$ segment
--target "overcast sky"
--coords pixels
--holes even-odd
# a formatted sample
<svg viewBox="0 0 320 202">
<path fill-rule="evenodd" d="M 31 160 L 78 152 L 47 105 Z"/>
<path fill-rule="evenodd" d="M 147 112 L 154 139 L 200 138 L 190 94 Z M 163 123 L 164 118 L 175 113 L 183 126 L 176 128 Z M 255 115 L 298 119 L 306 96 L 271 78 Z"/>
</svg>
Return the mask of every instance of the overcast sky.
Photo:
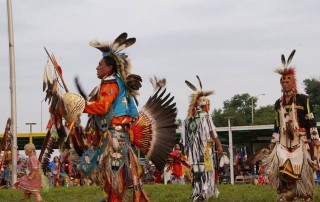
<svg viewBox="0 0 320 202">
<path fill-rule="evenodd" d="M 44 131 L 49 118 L 47 103 L 42 102 L 45 95 L 42 91 L 42 76 L 47 57 L 43 48 L 44 46 L 54 54 L 63 70 L 63 74 L 69 90 L 75 92 L 74 77 L 78 75 L 84 88 L 88 94 L 93 87 L 99 84 L 95 69 L 101 57 L 101 52 L 87 44 L 93 39 L 106 41 L 115 39 L 121 32 L 127 32 L 129 36 L 138 38 L 136 44 L 126 50 L 132 62 L 132 73 L 142 75 L 143 85 L 138 98 L 141 107 L 152 93 L 152 88 L 148 78 L 155 76 L 167 79 L 168 90 L 174 95 L 178 110 L 178 118 L 185 119 L 191 91 L 183 82 L 187 80 L 197 85 L 196 75 L 200 75 L 205 90 L 214 90 L 216 94 L 210 97 L 212 109 L 222 108 L 224 100 L 229 100 L 236 94 L 248 93 L 253 96 L 267 94 L 259 97 L 258 106 L 265 106 L 273 103 L 281 94 L 279 82 L 280 76 L 272 71 L 281 65 L 280 54 L 289 55 L 293 49 L 297 50 L 292 63 L 296 67 L 299 91 L 304 92 L 303 79 L 320 76 L 320 51 L 320 1 L 278 0 L 243 0 L 239 1 L 217 0 L 107 0 L 83 0 L 79 1 L 69 0 L 32 0 L 24 1 L 12 0 L 15 58 L 17 109 L 17 133 L 29 133 L 29 126 L 25 125 L 26 121 L 38 123 L 33 128 L 33 132 Z M 8 38 L 7 1 L 1 0 L 0 7 L 0 110 L 0 131 L 3 132 L 7 118 L 11 116 L 10 97 L 10 76 Z M 41 119 L 41 104 L 43 115 Z"/>
</svg>

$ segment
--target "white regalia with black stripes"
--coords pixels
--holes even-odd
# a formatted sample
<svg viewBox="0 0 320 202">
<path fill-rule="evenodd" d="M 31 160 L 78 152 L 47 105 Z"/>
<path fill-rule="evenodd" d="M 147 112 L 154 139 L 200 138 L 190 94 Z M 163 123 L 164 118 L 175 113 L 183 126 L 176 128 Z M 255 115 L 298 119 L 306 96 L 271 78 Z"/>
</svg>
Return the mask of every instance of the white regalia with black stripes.
<svg viewBox="0 0 320 202">
<path fill-rule="evenodd" d="M 200 200 L 206 199 L 212 197 L 218 197 L 219 192 L 216 187 L 215 182 L 214 157 L 213 158 L 214 150 L 214 141 L 210 135 L 210 131 L 213 131 L 214 137 L 218 137 L 216 131 L 216 129 L 209 114 L 203 111 L 197 111 L 197 113 L 192 117 L 187 118 L 182 133 L 182 138 L 183 144 L 188 155 L 190 163 L 192 166 L 193 180 L 192 184 L 193 188 L 193 192 L 191 197 L 194 201 L 199 199 Z"/>
</svg>

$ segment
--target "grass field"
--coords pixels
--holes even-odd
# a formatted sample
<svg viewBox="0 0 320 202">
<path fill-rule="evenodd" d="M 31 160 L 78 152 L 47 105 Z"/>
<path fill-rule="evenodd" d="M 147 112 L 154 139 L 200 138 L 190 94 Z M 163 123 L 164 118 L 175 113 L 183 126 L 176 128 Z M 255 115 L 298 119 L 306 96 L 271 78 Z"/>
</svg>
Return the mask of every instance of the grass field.
<svg viewBox="0 0 320 202">
<path fill-rule="evenodd" d="M 219 185 L 218 187 L 220 194 L 218 199 L 211 199 L 207 201 L 238 201 L 236 202 L 245 201 L 263 201 L 267 202 L 271 201 L 275 201 L 276 193 L 270 186 L 259 186 L 244 184 L 242 185 Z M 42 192 L 43 200 L 45 202 L 97 202 L 101 199 L 102 195 L 101 189 L 98 187 L 72 187 L 68 188 L 60 187 L 50 188 L 49 192 Z M 181 202 L 190 201 L 189 198 L 192 189 L 190 184 L 186 185 L 146 185 L 145 188 L 149 197 L 152 202 Z M 6 190 L 2 189 L 0 192 L 0 202 L 8 202 L 19 201 L 19 199 L 23 194 L 17 190 L 11 189 Z M 314 197 L 314 201 L 320 201 L 320 191 L 317 189 L 317 193 Z M 30 202 L 35 200 L 31 198 Z"/>
</svg>

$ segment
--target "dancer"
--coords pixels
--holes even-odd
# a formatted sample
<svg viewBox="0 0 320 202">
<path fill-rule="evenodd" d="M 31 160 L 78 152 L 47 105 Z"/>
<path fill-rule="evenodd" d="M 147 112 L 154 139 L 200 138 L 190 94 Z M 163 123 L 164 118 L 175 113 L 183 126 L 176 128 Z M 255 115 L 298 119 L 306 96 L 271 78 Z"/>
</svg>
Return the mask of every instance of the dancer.
<svg viewBox="0 0 320 202">
<path fill-rule="evenodd" d="M 183 170 L 183 165 L 189 168 L 190 168 L 190 165 L 185 162 L 187 159 L 186 155 L 183 155 L 181 152 L 180 145 L 178 144 L 176 144 L 174 148 L 174 151 L 170 153 L 169 158 L 168 156 L 169 165 L 167 169 L 167 173 L 170 169 L 172 172 L 172 178 L 170 179 L 170 183 L 175 183 L 175 181 L 178 185 L 180 183 L 184 184 L 184 180 L 182 179 L 184 175 Z M 182 182 L 179 181 L 182 180 Z"/>
<path fill-rule="evenodd" d="M 215 178 L 214 161 L 213 156 L 215 152 L 214 149 L 214 143 L 217 147 L 217 153 L 221 154 L 223 150 L 217 134 L 216 129 L 209 114 L 210 106 L 210 100 L 206 97 L 214 93 L 211 91 L 202 91 L 202 84 L 199 77 L 197 76 L 201 89 L 199 90 L 192 84 L 186 80 L 186 84 L 196 93 L 192 94 L 188 112 L 188 116 L 185 122 L 183 140 L 183 144 L 185 145 L 186 153 L 189 156 L 192 167 L 192 173 L 193 177 L 192 182 L 193 192 L 191 197 L 194 201 L 207 199 L 211 197 L 218 197 L 219 192 L 217 189 L 215 182 Z"/>
<path fill-rule="evenodd" d="M 105 193 L 104 200 L 113 202 L 122 201 L 129 186 L 133 186 L 133 201 L 149 201 L 142 184 L 143 170 L 133 150 L 132 144 L 143 153 L 159 170 L 163 170 L 166 160 L 174 145 L 176 130 L 175 120 L 176 116 L 176 110 L 173 98 L 164 87 L 158 88 L 138 113 L 137 106 L 137 97 L 142 80 L 140 76 L 131 73 L 131 65 L 128 55 L 121 51 L 135 43 L 136 38 L 127 38 L 127 33 L 123 33 L 111 42 L 103 42 L 93 41 L 89 44 L 102 52 L 102 56 L 96 68 L 98 78 L 102 82 L 90 94 L 88 99 L 80 86 L 78 81 L 77 86 L 82 97 L 68 92 L 65 85 L 66 94 L 58 95 L 56 80 L 50 78 L 50 71 L 46 68 L 44 81 L 48 83 L 47 97 L 57 102 L 52 102 L 50 109 L 63 108 L 59 110 L 51 110 L 50 130 L 47 135 L 41 154 L 41 162 L 46 162 L 52 147 L 58 142 L 59 147 L 74 149 L 81 158 L 78 168 L 85 175 L 90 177 L 94 182 L 102 187 Z M 79 118 L 82 112 L 89 114 L 88 122 L 84 130 L 80 125 Z M 61 69 L 51 57 L 56 69 Z M 64 118 L 67 123 L 65 127 L 61 123 Z M 53 134 L 58 133 L 57 139 Z"/>
<path fill-rule="evenodd" d="M 51 171 L 54 181 L 54 186 L 65 186 L 66 184 L 66 174 L 64 170 L 63 170 L 61 166 L 61 162 L 59 156 L 55 156 L 53 159 L 49 164 L 50 173 Z M 61 183 L 62 181 L 62 185 Z"/>
<path fill-rule="evenodd" d="M 277 188 L 277 201 L 305 200 L 311 200 L 315 190 L 314 171 L 318 169 L 318 156 L 319 136 L 313 112 L 312 104 L 307 96 L 298 92 L 297 90 L 295 70 L 290 64 L 295 53 L 294 49 L 286 61 L 284 55 L 281 56 L 283 67 L 276 69 L 275 72 L 281 75 L 280 83 L 282 87 L 282 97 L 275 102 L 275 110 L 277 114 L 274 127 L 274 131 L 270 146 L 271 154 L 264 159 L 264 164 L 270 168 L 269 175 L 271 184 Z"/>
</svg>

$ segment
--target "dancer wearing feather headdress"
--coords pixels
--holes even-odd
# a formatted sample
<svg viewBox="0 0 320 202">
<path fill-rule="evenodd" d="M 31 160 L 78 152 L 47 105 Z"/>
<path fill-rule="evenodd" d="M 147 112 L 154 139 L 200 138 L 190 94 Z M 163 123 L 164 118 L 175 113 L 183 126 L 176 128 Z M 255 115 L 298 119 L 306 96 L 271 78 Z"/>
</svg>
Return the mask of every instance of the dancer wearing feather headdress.
<svg viewBox="0 0 320 202">
<path fill-rule="evenodd" d="M 141 77 L 131 73 L 131 64 L 127 55 L 121 51 L 134 44 L 136 40 L 135 38 L 127 38 L 127 33 L 123 33 L 111 42 L 90 41 L 90 45 L 102 51 L 102 58 L 96 68 L 98 77 L 101 81 L 100 85 L 94 88 L 87 99 L 83 91 L 79 90 L 82 97 L 78 99 L 79 95 L 68 93 L 67 98 L 59 99 L 61 96 L 55 96 L 56 88 L 47 91 L 47 95 L 52 102 L 51 108 L 62 108 L 52 113 L 53 129 L 57 130 L 58 138 L 54 138 L 53 130 L 49 131 L 45 142 L 43 147 L 44 153 L 41 161 L 46 163 L 48 156 L 46 152 L 50 153 L 53 145 L 62 141 L 66 148 L 74 149 L 81 158 L 78 168 L 96 183 L 102 186 L 105 192 L 105 200 L 112 202 L 122 201 L 128 187 L 133 185 L 133 201 L 149 201 L 143 188 L 142 179 L 143 169 L 140 165 L 133 149 L 132 144 L 143 153 L 148 159 L 154 163 L 158 170 L 163 170 L 166 160 L 174 145 L 176 137 L 176 109 L 173 101 L 174 97 L 169 94 L 163 86 L 165 80 L 154 81 L 153 84 L 157 89 L 138 113 L 136 97 L 142 81 Z M 76 118 L 81 115 L 82 111 L 89 114 L 88 124 L 83 130 Z M 61 127 L 61 119 L 67 120 L 67 127 Z M 56 86 L 50 84 L 52 79 L 44 79 L 50 83 L 43 86 Z M 56 102 L 54 97 L 59 97 Z M 84 101 L 85 106 L 81 107 Z M 50 71 L 46 71 L 45 76 Z"/>
<path fill-rule="evenodd" d="M 304 94 L 298 93 L 296 83 L 295 69 L 290 64 L 295 53 L 294 49 L 286 61 L 284 55 L 281 56 L 283 67 L 276 69 L 275 72 L 281 75 L 280 83 L 282 87 L 282 97 L 275 102 L 276 118 L 271 143 L 269 147 L 272 152 L 264 159 L 264 164 L 270 167 L 269 174 L 272 185 L 277 188 L 277 201 L 289 201 L 297 199 L 308 200 L 312 199 L 315 190 L 314 171 L 318 169 L 318 157 L 319 135 L 316 126 L 316 122 L 314 118 L 312 105 L 308 97 Z"/>
<path fill-rule="evenodd" d="M 191 101 L 189 107 L 187 119 L 185 120 L 184 133 L 182 136 L 182 140 L 185 147 L 185 151 L 188 155 L 190 159 L 190 163 L 192 166 L 192 171 L 193 177 L 192 182 L 193 192 L 191 196 L 193 201 L 209 199 L 211 197 L 218 197 L 219 192 L 216 186 L 215 181 L 214 159 L 213 159 L 215 143 L 217 147 L 217 153 L 221 154 L 223 151 L 222 146 L 218 138 L 215 127 L 209 114 L 210 106 L 210 100 L 206 97 L 214 93 L 211 91 L 203 91 L 201 82 L 199 77 L 197 76 L 201 88 L 199 91 L 192 83 L 185 81 L 188 86 L 195 92 L 191 96 Z"/>
<path fill-rule="evenodd" d="M 183 171 L 183 166 L 187 167 L 189 170 L 190 166 L 186 161 L 187 161 L 187 155 L 185 155 L 181 152 L 179 143 L 174 146 L 174 151 L 170 153 L 169 158 L 168 156 L 169 165 L 167 169 L 167 171 L 168 173 L 170 169 L 172 171 L 171 178 L 169 182 L 170 183 L 175 183 L 179 184 L 183 182 L 180 182 L 181 178 L 184 176 Z"/>
</svg>

